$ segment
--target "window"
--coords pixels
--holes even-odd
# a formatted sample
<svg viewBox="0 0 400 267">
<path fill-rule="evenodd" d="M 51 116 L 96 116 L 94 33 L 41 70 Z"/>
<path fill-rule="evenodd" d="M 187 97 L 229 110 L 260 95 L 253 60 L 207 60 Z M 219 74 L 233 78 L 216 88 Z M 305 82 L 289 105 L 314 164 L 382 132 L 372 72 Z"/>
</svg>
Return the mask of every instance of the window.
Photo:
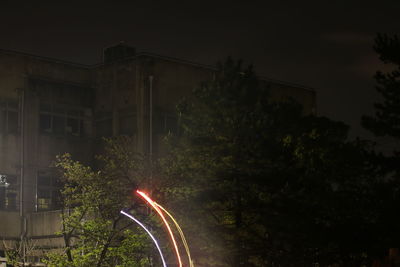
<svg viewBox="0 0 400 267">
<path fill-rule="evenodd" d="M 121 110 L 119 113 L 119 134 L 124 135 L 132 135 L 137 132 L 137 113 L 131 110 Z"/>
<path fill-rule="evenodd" d="M 60 208 L 60 192 L 61 186 L 57 178 L 56 178 L 47 172 L 42 171 L 38 173 L 37 180 L 37 193 L 36 191 L 37 199 L 37 203 L 36 203 L 38 211 L 49 210 Z"/>
<path fill-rule="evenodd" d="M 82 136 L 86 134 L 85 132 L 84 121 L 89 119 L 84 116 L 83 110 L 78 108 L 65 107 L 61 107 L 53 105 L 47 104 L 40 104 L 40 131 L 43 133 L 51 133 L 57 135 Z"/>
<path fill-rule="evenodd" d="M 18 202 L 17 200 L 18 194 L 17 187 L 18 189 L 17 178 L 15 175 L 8 175 L 0 174 L 0 180 L 2 181 L 0 185 L 0 209 L 3 210 L 17 210 L 18 208 Z"/>
<path fill-rule="evenodd" d="M 176 115 L 168 113 L 158 113 L 153 120 L 154 122 L 154 130 L 156 134 L 167 134 L 169 133 L 178 134 L 178 119 Z"/>
<path fill-rule="evenodd" d="M 18 131 L 18 103 L 15 101 L 9 101 L 3 100 L 1 101 L 0 102 L 0 133 L 7 134 L 16 134 Z"/>
<path fill-rule="evenodd" d="M 112 117 L 112 113 L 110 112 L 98 112 L 100 113 L 96 114 L 96 136 L 99 137 L 108 137 L 112 136 L 113 132 Z"/>
</svg>

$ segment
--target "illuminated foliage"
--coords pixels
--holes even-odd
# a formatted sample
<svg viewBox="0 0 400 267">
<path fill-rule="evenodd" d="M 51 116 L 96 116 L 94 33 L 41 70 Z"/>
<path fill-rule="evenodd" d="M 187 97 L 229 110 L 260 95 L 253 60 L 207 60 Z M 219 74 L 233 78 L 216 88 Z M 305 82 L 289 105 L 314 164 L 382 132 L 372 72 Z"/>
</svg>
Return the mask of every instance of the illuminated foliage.
<svg viewBox="0 0 400 267">
<path fill-rule="evenodd" d="M 62 229 L 60 233 L 64 237 L 65 248 L 62 252 L 49 253 L 47 262 L 49 266 L 148 266 L 152 255 L 157 252 L 152 244 L 151 240 L 143 230 L 119 212 L 123 208 L 129 207 L 138 208 L 132 197 L 132 189 L 139 185 L 148 174 L 146 168 L 144 159 L 139 155 L 131 151 L 130 147 L 132 140 L 127 137 L 120 137 L 113 140 L 106 140 L 105 150 L 103 154 L 98 157 L 97 169 L 93 169 L 73 160 L 70 155 L 64 155 L 57 158 L 56 167 L 60 170 L 64 183 L 64 187 L 62 191 L 63 200 Z M 142 214 L 136 215 L 148 218 Z"/>
</svg>

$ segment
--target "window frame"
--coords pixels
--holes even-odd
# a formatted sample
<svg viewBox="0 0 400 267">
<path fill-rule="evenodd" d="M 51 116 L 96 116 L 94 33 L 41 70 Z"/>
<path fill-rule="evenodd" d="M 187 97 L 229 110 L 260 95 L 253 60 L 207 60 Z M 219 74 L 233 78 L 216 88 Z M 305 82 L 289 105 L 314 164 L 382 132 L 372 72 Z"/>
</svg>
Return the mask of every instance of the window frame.
<svg viewBox="0 0 400 267">
<path fill-rule="evenodd" d="M 19 134 L 20 132 L 20 114 L 19 101 L 17 101 L 9 99 L 0 99 L 0 116 L 3 117 L 3 112 L 5 112 L 5 117 L 4 115 L 5 121 L 3 122 L 1 118 L 0 120 L 0 134 Z M 16 125 L 15 130 L 11 130 L 10 123 L 10 113 L 16 113 Z"/>
<path fill-rule="evenodd" d="M 180 135 L 180 125 L 179 121 L 180 119 L 178 115 L 172 112 L 156 112 L 155 116 L 153 118 L 153 123 L 154 133 L 158 135 L 165 135 L 169 134 Z M 176 124 L 172 126 L 171 128 L 171 124 Z"/>
<path fill-rule="evenodd" d="M 57 199 L 60 195 L 60 191 L 62 187 L 57 176 L 53 172 L 44 170 L 37 171 L 36 182 L 36 188 L 35 197 L 36 199 L 35 208 L 37 212 L 55 210 L 61 208 L 59 201 L 61 199 Z M 40 191 L 46 192 L 49 197 L 41 197 L 39 193 Z M 41 184 L 39 183 L 41 179 L 39 178 L 45 178 L 48 182 L 49 183 Z"/>
<path fill-rule="evenodd" d="M 85 108 L 79 107 L 74 107 L 62 105 L 53 104 L 45 103 L 40 103 L 39 112 L 39 130 L 41 134 L 49 134 L 57 136 L 83 137 L 87 137 L 87 134 L 84 130 L 84 126 L 85 122 L 90 120 L 88 116 L 85 116 Z M 45 116 L 49 118 L 49 127 L 45 129 L 41 126 Z M 73 126 L 70 126 L 68 120 L 77 120 L 77 131 L 73 131 Z M 55 120 L 59 120 L 63 122 L 60 124 L 62 129 L 61 131 L 56 131 L 55 124 Z M 67 130 L 69 126 L 72 130 Z"/>
<path fill-rule="evenodd" d="M 6 180 L 9 184 L 9 186 L 0 188 L 3 192 L 3 196 L 1 196 L 0 203 L 0 210 L 14 211 L 18 211 L 19 209 L 19 182 L 18 175 L 16 174 L 0 174 L 0 175 L 5 176 L 6 176 Z M 10 198 L 9 195 L 14 195 L 14 198 Z M 13 179 L 8 179 L 11 178 Z"/>
</svg>

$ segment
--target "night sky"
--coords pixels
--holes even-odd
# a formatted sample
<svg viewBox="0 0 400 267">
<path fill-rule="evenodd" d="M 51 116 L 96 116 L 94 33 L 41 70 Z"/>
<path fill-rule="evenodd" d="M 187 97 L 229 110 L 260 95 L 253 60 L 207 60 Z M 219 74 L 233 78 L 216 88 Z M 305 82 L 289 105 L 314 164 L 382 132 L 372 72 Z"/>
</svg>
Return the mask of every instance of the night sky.
<svg viewBox="0 0 400 267">
<path fill-rule="evenodd" d="M 370 136 L 360 126 L 361 114 L 373 114 L 373 103 L 379 99 L 374 87 L 373 73 L 383 67 L 372 48 L 376 32 L 400 33 L 400 1 L 344 1 L 216 1 L 83 1 L 15 1 L 1 0 L 0 5 L 0 49 L 13 50 L 85 64 L 100 63 L 102 48 L 123 41 L 139 50 L 206 64 L 213 64 L 229 55 L 242 59 L 247 63 L 253 63 L 258 74 L 271 78 L 300 84 L 314 88 L 317 93 L 317 108 L 319 114 L 348 123 L 352 128 L 352 135 Z"/>
</svg>

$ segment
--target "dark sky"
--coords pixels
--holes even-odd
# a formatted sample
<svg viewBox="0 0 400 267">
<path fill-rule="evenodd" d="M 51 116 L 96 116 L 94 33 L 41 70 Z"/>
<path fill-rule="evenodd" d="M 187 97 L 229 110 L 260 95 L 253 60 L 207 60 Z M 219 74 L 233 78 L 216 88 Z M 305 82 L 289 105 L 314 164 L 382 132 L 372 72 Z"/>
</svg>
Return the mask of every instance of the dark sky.
<svg viewBox="0 0 400 267">
<path fill-rule="evenodd" d="M 374 87 L 373 73 L 382 66 L 372 48 L 376 32 L 400 33 L 400 1 L 356 1 L 352 0 L 286 1 L 251 1 L 197 1 L 193 0 L 179 1 L 152 1 L 146 0 L 132 1 L 62 1 L 15 1 L 1 0 L 0 5 L 0 48 L 14 50 L 86 64 L 98 63 L 101 59 L 102 48 L 123 40 L 128 44 L 136 47 L 138 51 L 145 51 L 207 64 L 213 64 L 229 55 L 254 64 L 258 74 L 271 78 L 305 85 L 316 89 L 319 114 L 348 123 L 352 128 L 352 136 L 358 135 L 367 136 L 359 125 L 361 114 L 373 114 L 372 104 L 379 99 Z"/>
</svg>

